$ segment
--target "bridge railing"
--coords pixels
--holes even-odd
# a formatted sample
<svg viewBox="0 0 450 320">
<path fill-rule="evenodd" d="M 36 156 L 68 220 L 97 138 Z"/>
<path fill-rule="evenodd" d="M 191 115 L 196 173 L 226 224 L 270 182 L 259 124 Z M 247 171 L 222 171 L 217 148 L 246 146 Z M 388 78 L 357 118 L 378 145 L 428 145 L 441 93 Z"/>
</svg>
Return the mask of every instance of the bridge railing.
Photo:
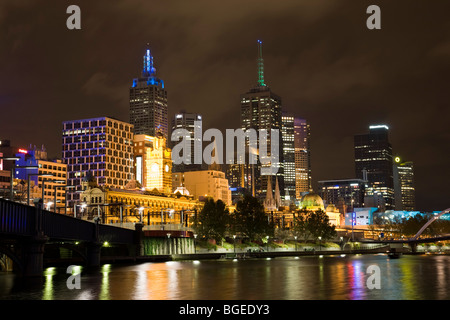
<svg viewBox="0 0 450 320">
<path fill-rule="evenodd" d="M 0 198 L 0 234 L 9 234 L 19 236 L 29 236 L 35 234 L 36 230 L 41 230 L 43 234 L 52 239 L 63 240 L 88 241 L 107 241 L 111 243 L 128 243 L 130 244 L 134 242 L 134 230 L 99 224 L 98 227 L 98 239 L 96 239 L 96 226 L 94 222 L 82 220 L 45 210 L 40 210 L 35 207 L 5 200 Z"/>
<path fill-rule="evenodd" d="M 25 205 L 1 199 L 0 198 L 0 233 L 8 234 L 23 235 L 30 235 L 32 232 L 35 225 L 35 211 L 32 207 Z"/>
<path fill-rule="evenodd" d="M 95 240 L 95 227 L 94 223 L 82 220 L 52 212 L 44 210 L 42 212 L 42 229 L 45 235 L 51 238 L 63 240 L 71 240 L 76 239 L 82 241 L 91 241 Z"/>
<path fill-rule="evenodd" d="M 133 243 L 134 241 L 134 230 L 121 228 L 119 227 L 101 224 L 99 224 L 99 240 L 105 242 L 103 241 L 107 241 L 111 243 Z"/>
</svg>

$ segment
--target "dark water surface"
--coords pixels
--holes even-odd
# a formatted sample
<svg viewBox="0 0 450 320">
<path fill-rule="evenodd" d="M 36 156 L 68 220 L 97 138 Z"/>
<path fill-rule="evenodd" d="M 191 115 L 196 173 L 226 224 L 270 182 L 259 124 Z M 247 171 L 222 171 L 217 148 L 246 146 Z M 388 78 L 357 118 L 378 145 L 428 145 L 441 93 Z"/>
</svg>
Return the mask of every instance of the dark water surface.
<svg viewBox="0 0 450 320">
<path fill-rule="evenodd" d="M 95 270 L 89 270 L 84 267 L 78 267 L 81 272 L 80 283 L 81 289 L 68 289 L 66 268 L 46 268 L 42 281 L 35 283 L 25 281 L 11 273 L 0 272 L 0 299 L 53 300 L 73 300 L 77 299 L 98 300 L 295 300 L 333 300 L 340 299 L 363 300 L 377 300 L 450 299 L 450 255 L 405 255 L 399 259 L 390 259 L 385 255 L 365 255 L 288 257 L 269 259 L 180 261 L 135 264 L 137 265 L 106 264 Z M 367 282 L 371 274 L 367 272 L 370 265 L 379 267 L 381 288 L 368 289 Z"/>
</svg>

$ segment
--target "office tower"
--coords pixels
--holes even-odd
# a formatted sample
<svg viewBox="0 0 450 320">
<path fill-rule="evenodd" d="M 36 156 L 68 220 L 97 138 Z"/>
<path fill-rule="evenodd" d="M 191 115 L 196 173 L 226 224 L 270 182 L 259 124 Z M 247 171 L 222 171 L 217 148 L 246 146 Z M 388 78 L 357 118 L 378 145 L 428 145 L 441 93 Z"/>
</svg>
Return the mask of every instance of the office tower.
<svg viewBox="0 0 450 320">
<path fill-rule="evenodd" d="M 294 130 L 295 170 L 295 199 L 301 199 L 303 194 L 312 190 L 311 175 L 310 146 L 310 126 L 305 119 L 294 117 Z"/>
<path fill-rule="evenodd" d="M 272 143 L 278 148 L 279 160 L 269 165 L 279 170 L 272 177 L 272 191 L 275 187 L 275 177 L 278 177 L 281 193 L 281 197 L 284 198 L 284 175 L 282 166 L 283 162 L 283 143 L 281 137 L 282 121 L 281 98 L 273 92 L 267 85 L 264 80 L 264 65 L 262 55 L 262 42 L 258 39 L 257 78 L 257 85 L 246 93 L 241 95 L 241 127 L 243 130 L 252 129 L 256 130 L 267 129 L 267 156 L 271 156 Z M 244 183 L 244 187 L 248 189 L 254 195 L 261 198 L 265 198 L 267 187 L 268 175 L 262 175 L 261 170 L 265 165 L 260 162 L 258 156 L 258 163 L 253 165 L 249 163 L 248 158 L 246 158 L 246 164 L 238 170 L 242 176 L 239 180 Z M 279 131 L 279 139 L 276 141 L 272 141 L 271 128 Z M 247 152 L 255 152 L 248 149 L 248 139 L 247 142 Z M 259 149 L 255 151 L 261 155 Z"/>
<path fill-rule="evenodd" d="M 62 143 L 62 154 L 63 162 L 67 164 L 68 180 L 68 185 L 76 187 L 69 192 L 69 205 L 73 205 L 73 201 L 77 201 L 80 198 L 76 192 L 81 190 L 81 182 L 88 172 L 90 172 L 99 186 L 118 188 L 123 188 L 130 180 L 134 179 L 133 148 L 133 126 L 128 123 L 108 117 L 101 117 L 88 119 L 67 121 L 63 122 Z"/>
<path fill-rule="evenodd" d="M 186 113 L 185 111 L 181 111 L 181 112 L 175 115 L 172 121 L 172 132 L 178 129 L 183 129 L 187 130 L 190 136 L 185 141 L 180 139 L 180 142 L 174 141 L 171 142 L 171 149 L 175 145 L 184 143 L 183 150 L 190 150 L 190 164 L 180 163 L 182 164 L 173 164 L 172 172 L 178 172 L 193 171 L 202 170 L 202 164 L 195 164 L 194 159 L 195 153 L 202 155 L 202 140 L 201 136 L 195 137 L 194 130 L 197 128 L 202 134 L 202 117 L 200 114 L 192 113 Z M 180 154 L 180 157 L 184 156 Z"/>
<path fill-rule="evenodd" d="M 355 135 L 354 139 L 355 169 L 357 179 L 364 179 L 366 174 L 369 188 L 372 188 L 374 194 L 378 193 L 382 195 L 385 201 L 385 210 L 391 210 L 395 208 L 394 197 L 393 165 L 392 148 L 388 138 L 388 126 L 384 125 L 373 125 L 369 127 L 369 133 L 363 134 Z"/>
<path fill-rule="evenodd" d="M 352 212 L 354 208 L 363 207 L 364 203 L 365 190 L 367 181 L 359 179 L 343 179 L 339 180 L 324 180 L 318 182 L 319 186 L 318 193 L 327 205 L 332 204 L 336 206 L 341 213 Z"/>
<path fill-rule="evenodd" d="M 415 209 L 415 196 L 414 173 L 414 167 L 413 162 L 409 161 L 403 162 L 400 158 L 396 156 L 393 169 L 394 179 L 395 201 L 395 210 L 414 211 Z"/>
<path fill-rule="evenodd" d="M 284 184 L 285 190 L 285 200 L 295 200 L 296 196 L 296 181 L 295 158 L 295 137 L 294 116 L 291 114 L 283 112 L 282 115 L 282 127 L 283 155 Z"/>
<path fill-rule="evenodd" d="M 136 179 L 141 185 L 144 188 L 148 191 L 153 191 L 155 188 L 159 192 L 166 194 L 172 193 L 172 166 L 171 149 L 167 147 L 167 140 L 161 135 L 155 137 L 144 135 L 134 135 L 134 161 L 135 165 Z"/>
<path fill-rule="evenodd" d="M 165 89 L 163 80 L 156 77 L 156 70 L 153 63 L 153 57 L 148 48 L 144 56 L 143 67 L 141 77 L 134 79 L 130 91 L 130 122 L 134 127 L 134 134 L 143 134 L 151 136 L 156 136 L 159 132 L 168 140 L 168 113 L 167 92 Z"/>
</svg>

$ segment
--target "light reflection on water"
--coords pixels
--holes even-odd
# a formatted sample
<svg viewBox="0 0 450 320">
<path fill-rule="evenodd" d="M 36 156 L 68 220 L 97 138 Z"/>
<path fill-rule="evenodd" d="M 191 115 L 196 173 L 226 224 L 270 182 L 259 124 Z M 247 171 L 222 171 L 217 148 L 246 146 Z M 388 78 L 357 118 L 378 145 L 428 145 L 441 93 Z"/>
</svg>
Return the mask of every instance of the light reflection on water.
<svg viewBox="0 0 450 320">
<path fill-rule="evenodd" d="M 67 289 L 66 282 L 69 276 L 64 268 L 47 268 L 40 283 L 34 283 L 21 279 L 10 273 L 0 273 L 0 299 L 55 300 L 185 300 L 309 300 L 350 299 L 357 300 L 374 299 L 378 300 L 415 299 L 450 299 L 450 256 L 443 255 L 429 256 L 404 256 L 399 259 L 389 260 L 386 255 L 347 255 L 345 256 L 330 256 L 290 257 L 270 259 L 231 260 L 174 261 L 159 263 L 145 263 L 134 265 L 106 264 L 95 270 L 79 267 L 81 274 L 81 289 Z M 370 265 L 378 265 L 381 273 L 381 289 L 368 289 L 366 283 L 368 276 L 367 269 Z"/>
</svg>

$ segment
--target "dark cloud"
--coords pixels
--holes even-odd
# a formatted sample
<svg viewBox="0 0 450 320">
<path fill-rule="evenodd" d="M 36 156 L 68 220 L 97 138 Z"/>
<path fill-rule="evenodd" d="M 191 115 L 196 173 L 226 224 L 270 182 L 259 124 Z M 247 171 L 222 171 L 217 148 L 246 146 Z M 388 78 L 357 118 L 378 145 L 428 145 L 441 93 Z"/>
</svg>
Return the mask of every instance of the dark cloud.
<svg viewBox="0 0 450 320">
<path fill-rule="evenodd" d="M 21 1 L 3 0 L 0 4 L 0 137 L 10 138 L 17 145 L 45 144 L 52 156 L 60 156 L 61 121 L 107 115 L 128 121 L 128 88 L 133 78 L 139 76 L 144 46 L 150 42 L 157 72 L 168 88 L 170 116 L 181 109 L 204 114 L 205 127 L 232 128 L 239 126 L 239 97 L 256 83 L 256 39 L 263 39 L 266 81 L 275 92 L 283 98 L 283 108 L 305 118 L 311 123 L 313 180 L 354 177 L 353 135 L 366 132 L 371 123 L 387 123 L 390 127 L 390 137 L 395 153 L 415 162 L 416 168 L 418 208 L 424 210 L 446 209 L 449 152 L 447 122 L 449 118 L 450 21 L 447 16 L 450 4 L 447 0 L 433 1 L 416 0 L 382 1 L 321 0 L 245 1 L 149 1 L 139 0 L 105 1 Z M 66 28 L 66 8 L 71 4 L 79 4 L 82 14 L 82 30 L 72 32 Z M 382 30 L 370 31 L 365 26 L 367 5 L 378 4 L 382 11 Z"/>
</svg>

